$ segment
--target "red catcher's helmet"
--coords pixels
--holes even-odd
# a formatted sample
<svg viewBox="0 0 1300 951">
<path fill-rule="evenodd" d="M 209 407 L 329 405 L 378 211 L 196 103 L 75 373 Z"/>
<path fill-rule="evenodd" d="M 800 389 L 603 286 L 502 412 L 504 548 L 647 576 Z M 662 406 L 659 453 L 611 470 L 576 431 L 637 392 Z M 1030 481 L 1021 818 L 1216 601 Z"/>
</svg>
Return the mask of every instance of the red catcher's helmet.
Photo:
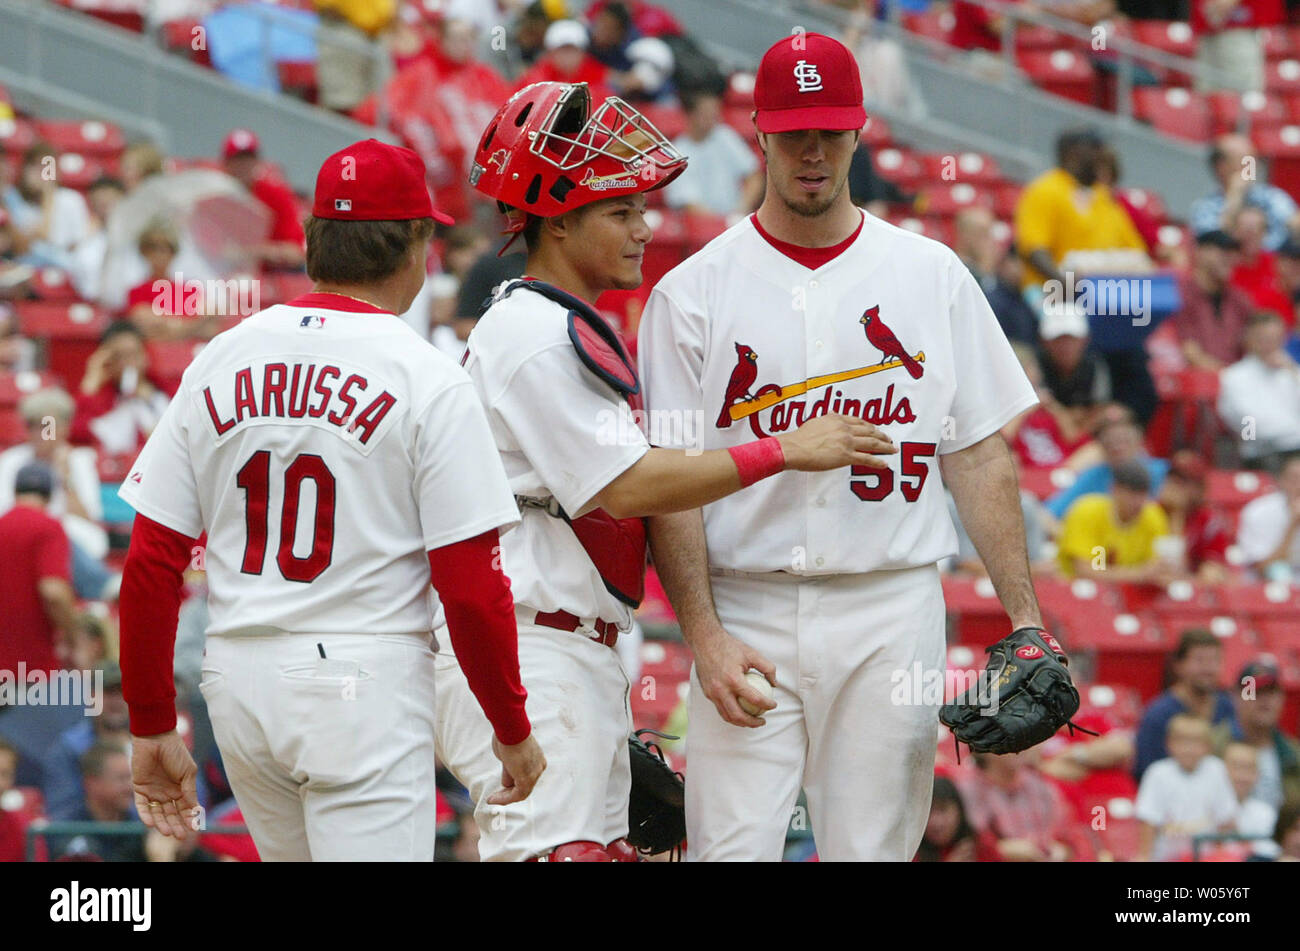
<svg viewBox="0 0 1300 951">
<path fill-rule="evenodd" d="M 667 184 L 686 168 L 686 159 L 643 115 L 618 97 L 609 97 L 592 113 L 590 91 L 586 83 L 537 82 L 513 94 L 493 118 L 477 148 L 469 181 L 473 187 L 513 210 L 507 233 L 522 231 L 528 214 L 549 218 L 610 196 L 654 190 Z"/>
</svg>

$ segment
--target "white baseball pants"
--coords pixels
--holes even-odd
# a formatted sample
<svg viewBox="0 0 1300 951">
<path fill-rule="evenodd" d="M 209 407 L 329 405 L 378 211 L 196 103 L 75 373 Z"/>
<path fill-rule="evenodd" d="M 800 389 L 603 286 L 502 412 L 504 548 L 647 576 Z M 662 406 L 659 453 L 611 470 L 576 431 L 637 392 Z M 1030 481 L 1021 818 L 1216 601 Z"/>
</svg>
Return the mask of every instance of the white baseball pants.
<svg viewBox="0 0 1300 951">
<path fill-rule="evenodd" d="M 783 574 L 711 576 L 718 614 L 729 633 L 764 654 L 777 668 L 776 708 L 766 714 L 766 726 L 750 729 L 726 724 L 700 688 L 693 669 L 689 705 L 686 790 L 689 861 L 779 861 L 801 784 L 806 791 L 810 823 L 821 860 L 911 860 L 922 838 L 930 807 L 939 702 L 923 693 L 898 703 L 897 677 L 911 676 L 915 663 L 941 677 L 945 664 L 945 614 L 939 574 L 936 567 L 801 579 Z"/>
<path fill-rule="evenodd" d="M 482 861 L 521 861 L 572 841 L 594 841 L 604 846 L 626 835 L 631 780 L 627 740 L 632 728 L 628 682 L 617 652 L 581 635 L 524 622 L 522 613 L 517 627 L 521 679 L 528 693 L 526 709 L 548 766 L 528 799 L 508 806 L 488 805 L 487 797 L 501 788 L 502 768 L 491 748 L 493 733 L 454 656 L 441 650 L 437 656 L 437 747 L 439 759 L 467 788 L 475 805 L 475 818 L 480 830 L 479 851 Z M 439 645 L 451 644 L 446 630 L 438 631 Z"/>
<path fill-rule="evenodd" d="M 201 685 L 229 781 L 263 861 L 432 861 L 436 836 L 434 655 L 428 633 L 404 635 L 323 635 L 295 634 L 207 638 Z"/>
</svg>

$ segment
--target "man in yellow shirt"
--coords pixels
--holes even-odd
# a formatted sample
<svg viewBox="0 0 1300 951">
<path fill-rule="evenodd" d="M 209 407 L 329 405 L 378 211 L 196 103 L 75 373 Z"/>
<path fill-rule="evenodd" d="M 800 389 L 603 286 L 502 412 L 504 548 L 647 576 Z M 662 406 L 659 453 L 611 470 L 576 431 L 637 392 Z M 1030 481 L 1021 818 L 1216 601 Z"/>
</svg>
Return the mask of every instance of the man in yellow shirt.
<svg viewBox="0 0 1300 951">
<path fill-rule="evenodd" d="M 1046 172 L 1025 187 L 1019 199 L 1015 214 L 1015 239 L 1017 247 L 1026 264 L 1022 287 L 1041 286 L 1045 280 L 1059 281 L 1064 286 L 1072 286 L 1058 268 L 1070 251 L 1124 249 L 1145 250 L 1145 245 L 1127 212 L 1112 196 L 1108 187 L 1097 183 L 1097 164 L 1104 142 L 1096 132 L 1084 129 L 1064 132 L 1057 140 L 1057 167 Z"/>
<path fill-rule="evenodd" d="M 1092 494 L 1081 497 L 1070 508 L 1064 517 L 1058 548 L 1058 558 L 1063 574 L 1111 581 L 1164 583 L 1172 579 L 1173 569 L 1158 557 L 1156 540 L 1169 534 L 1168 521 L 1161 507 L 1150 499 L 1150 475 L 1142 462 L 1124 462 L 1113 466 L 1113 486 L 1110 495 Z"/>
</svg>

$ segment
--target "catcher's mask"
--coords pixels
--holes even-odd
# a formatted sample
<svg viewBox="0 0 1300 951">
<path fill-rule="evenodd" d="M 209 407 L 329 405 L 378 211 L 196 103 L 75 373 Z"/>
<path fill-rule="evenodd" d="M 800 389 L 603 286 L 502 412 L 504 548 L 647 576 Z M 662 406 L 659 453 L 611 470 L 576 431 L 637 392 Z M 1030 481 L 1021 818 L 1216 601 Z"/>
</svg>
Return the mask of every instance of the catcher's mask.
<svg viewBox="0 0 1300 951">
<path fill-rule="evenodd" d="M 647 118 L 620 98 L 610 96 L 593 112 L 588 85 L 546 82 L 529 85 L 509 98 L 489 124 L 477 148 L 469 179 L 472 187 L 496 200 L 509 221 L 505 232 L 515 237 L 525 228 L 529 215 L 552 217 L 604 198 L 653 190 L 665 186 L 686 168 L 686 159 Z"/>
</svg>

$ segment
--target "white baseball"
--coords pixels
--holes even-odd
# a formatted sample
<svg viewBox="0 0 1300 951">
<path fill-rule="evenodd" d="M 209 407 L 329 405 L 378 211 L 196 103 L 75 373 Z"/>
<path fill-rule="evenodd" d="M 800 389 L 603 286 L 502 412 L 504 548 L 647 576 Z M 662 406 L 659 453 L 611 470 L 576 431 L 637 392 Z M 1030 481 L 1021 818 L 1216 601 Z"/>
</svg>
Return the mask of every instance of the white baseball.
<svg viewBox="0 0 1300 951">
<path fill-rule="evenodd" d="M 746 684 L 770 701 L 774 696 L 773 688 L 762 673 L 754 669 L 750 669 L 745 676 Z M 753 705 L 742 696 L 737 697 L 741 710 L 752 716 L 762 716 L 765 711 Z"/>
</svg>

